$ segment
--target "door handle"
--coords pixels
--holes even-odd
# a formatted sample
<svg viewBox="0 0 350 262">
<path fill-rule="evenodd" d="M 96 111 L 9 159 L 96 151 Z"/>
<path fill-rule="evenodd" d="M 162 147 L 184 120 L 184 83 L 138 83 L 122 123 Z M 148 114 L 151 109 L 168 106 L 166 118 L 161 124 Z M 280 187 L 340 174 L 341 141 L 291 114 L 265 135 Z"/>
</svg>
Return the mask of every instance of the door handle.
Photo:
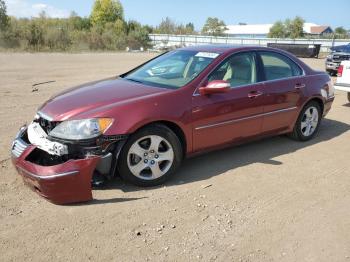
<svg viewBox="0 0 350 262">
<path fill-rule="evenodd" d="M 298 90 L 306 87 L 306 85 L 301 83 L 297 83 L 295 86 L 295 89 L 299 89 Z"/>
<path fill-rule="evenodd" d="M 259 91 L 253 91 L 249 93 L 248 92 L 248 97 L 251 98 L 255 98 L 260 96 L 264 94 L 263 93 Z"/>
</svg>

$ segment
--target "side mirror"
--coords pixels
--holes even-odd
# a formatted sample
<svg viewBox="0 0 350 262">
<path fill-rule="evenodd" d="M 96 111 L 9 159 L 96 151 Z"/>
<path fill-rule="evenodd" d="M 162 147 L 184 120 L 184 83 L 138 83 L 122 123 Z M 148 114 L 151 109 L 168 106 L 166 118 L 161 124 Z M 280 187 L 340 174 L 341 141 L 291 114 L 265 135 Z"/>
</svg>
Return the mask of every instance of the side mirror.
<svg viewBox="0 0 350 262">
<path fill-rule="evenodd" d="M 202 95 L 208 95 L 218 93 L 224 93 L 229 91 L 230 89 L 230 84 L 228 81 L 222 80 L 215 80 L 208 83 L 207 86 L 199 88 L 199 93 Z"/>
</svg>

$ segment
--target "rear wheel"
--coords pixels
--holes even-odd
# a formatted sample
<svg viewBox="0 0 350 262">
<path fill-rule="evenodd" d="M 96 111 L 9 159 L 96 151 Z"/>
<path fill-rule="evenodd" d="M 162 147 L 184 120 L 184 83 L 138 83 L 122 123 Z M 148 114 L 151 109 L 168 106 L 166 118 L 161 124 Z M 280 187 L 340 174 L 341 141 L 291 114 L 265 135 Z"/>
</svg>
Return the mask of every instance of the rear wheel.
<svg viewBox="0 0 350 262">
<path fill-rule="evenodd" d="M 322 115 L 321 113 L 321 109 L 319 105 L 316 101 L 312 101 L 306 105 L 301 112 L 296 123 L 293 131 L 291 135 L 292 138 L 296 140 L 303 141 L 307 141 L 313 138 L 316 134 L 319 128 L 321 120 Z"/>
<path fill-rule="evenodd" d="M 144 128 L 132 135 L 122 149 L 118 164 L 121 177 L 134 185 L 147 187 L 148 186 L 155 186 L 164 183 L 175 171 L 181 164 L 183 154 L 181 144 L 178 138 L 171 129 L 163 125 L 152 125 Z"/>
<path fill-rule="evenodd" d="M 348 100 L 350 103 L 350 92 L 347 93 Z"/>
</svg>

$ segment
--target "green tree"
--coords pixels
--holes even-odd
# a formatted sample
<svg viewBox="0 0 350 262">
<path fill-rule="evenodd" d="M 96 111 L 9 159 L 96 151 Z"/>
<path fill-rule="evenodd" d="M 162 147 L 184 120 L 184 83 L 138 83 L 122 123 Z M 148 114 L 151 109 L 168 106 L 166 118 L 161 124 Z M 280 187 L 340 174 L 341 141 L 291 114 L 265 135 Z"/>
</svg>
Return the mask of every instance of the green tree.
<svg viewBox="0 0 350 262">
<path fill-rule="evenodd" d="M 164 18 L 166 19 L 162 19 L 162 22 L 153 30 L 149 30 L 149 32 L 153 32 L 161 34 L 193 34 L 194 32 L 194 27 L 193 23 L 189 23 L 185 25 L 176 23 L 175 21 L 168 17 Z M 153 28 L 148 28 L 151 29 Z"/>
<path fill-rule="evenodd" d="M 119 35 L 123 35 L 127 33 L 127 26 L 125 22 L 126 21 L 124 21 L 120 19 L 118 19 L 118 20 L 114 22 L 113 27 L 115 34 Z"/>
<path fill-rule="evenodd" d="M 93 9 L 91 15 L 91 21 L 93 25 L 100 25 L 104 26 L 105 24 L 109 22 L 113 23 L 117 21 L 118 19 L 120 20 L 124 20 L 124 12 L 123 7 L 119 0 L 96 0 L 94 4 Z"/>
<path fill-rule="evenodd" d="M 90 17 L 80 17 L 77 13 L 72 12 L 69 18 L 51 18 L 43 11 L 38 18 L 24 18 L 8 17 L 6 13 L 6 6 L 4 0 L 0 0 L 0 19 L 1 23 L 0 38 L 0 47 L 12 49 L 39 51 L 49 51 L 53 50 L 58 51 L 77 50 L 123 50 L 128 46 L 133 49 L 142 47 L 147 48 L 150 44 L 149 33 L 153 32 L 154 28 L 149 26 L 145 26 L 136 21 L 130 21 L 126 23 L 123 17 L 123 10 L 122 6 L 118 0 L 96 0 Z"/>
<path fill-rule="evenodd" d="M 171 18 L 167 17 L 164 19 L 162 19 L 162 21 L 156 29 L 156 32 L 162 34 L 175 34 L 177 29 L 177 24 Z"/>
<path fill-rule="evenodd" d="M 13 17 L 9 17 L 9 22 L 7 27 L 4 31 L 0 32 L 0 45 L 1 45 L 6 48 L 19 48 L 21 44 L 21 39 L 22 41 L 24 34 L 25 36 L 25 25 L 22 20 L 19 20 Z"/>
<path fill-rule="evenodd" d="M 281 21 L 277 21 L 270 29 L 268 36 L 272 38 L 291 38 L 295 39 L 296 38 L 300 38 L 304 36 L 304 32 L 303 29 L 304 25 L 304 21 L 300 16 L 299 18 L 298 16 L 293 19 L 287 19 L 283 22 Z"/>
<path fill-rule="evenodd" d="M 286 28 L 283 22 L 281 21 L 276 21 L 272 27 L 271 27 L 269 32 L 268 37 L 273 38 L 285 38 L 286 34 Z"/>
<path fill-rule="evenodd" d="M 81 31 L 84 30 L 89 30 L 91 26 L 90 19 L 85 17 L 80 17 L 75 11 L 71 12 L 70 16 L 68 19 L 68 21 L 70 29 L 75 30 Z"/>
<path fill-rule="evenodd" d="M 72 43 L 72 40 L 69 34 L 68 28 L 65 26 L 61 26 L 63 27 L 56 28 L 52 28 L 48 29 L 44 36 L 46 46 L 48 46 L 50 50 L 59 50 L 64 51 L 68 50 Z"/>
<path fill-rule="evenodd" d="M 287 34 L 287 36 L 294 39 L 303 37 L 304 35 L 303 27 L 304 25 L 304 19 L 300 18 L 302 17 L 297 16 L 292 20 L 287 19 L 285 23 Z"/>
<path fill-rule="evenodd" d="M 143 27 L 149 34 L 154 32 L 155 30 L 153 26 L 148 25 L 144 25 Z"/>
<path fill-rule="evenodd" d="M 45 42 L 44 35 L 44 30 L 42 26 L 43 25 L 38 22 L 39 21 L 34 20 L 30 21 L 29 27 L 27 31 L 26 38 L 30 47 L 38 51 L 43 46 Z"/>
<path fill-rule="evenodd" d="M 206 22 L 203 28 L 202 29 L 202 33 L 208 35 L 219 36 L 223 36 L 225 31 L 227 30 L 226 25 L 223 21 L 215 17 L 209 17 Z"/>
<path fill-rule="evenodd" d="M 128 21 L 126 25 L 127 31 L 128 34 L 133 31 L 140 29 L 143 26 L 140 23 L 134 20 L 129 20 L 131 21 Z"/>
<path fill-rule="evenodd" d="M 128 36 L 127 41 L 128 39 L 128 46 L 132 49 L 140 49 L 141 47 L 146 48 L 148 48 L 150 45 L 150 40 L 148 31 L 146 27 L 142 27 L 134 31 L 131 31 Z"/>
<path fill-rule="evenodd" d="M 194 24 L 190 22 L 191 23 L 186 24 L 185 27 L 186 34 L 194 34 L 195 32 Z"/>
<path fill-rule="evenodd" d="M 5 2 L 2 0 L 0 0 L 0 30 L 3 31 L 7 29 L 9 25 L 9 21 L 10 21 L 8 16 L 7 15 L 7 10 Z"/>
<path fill-rule="evenodd" d="M 127 46 L 132 49 L 140 49 L 141 47 L 146 48 L 150 46 L 150 42 L 149 33 L 153 31 L 153 28 L 147 25 L 143 26 L 138 22 L 133 20 L 130 20 L 127 24 L 127 30 L 128 34 L 127 39 Z"/>
<path fill-rule="evenodd" d="M 347 35 L 347 30 L 342 27 L 337 27 L 338 28 L 335 28 L 334 32 L 336 33 L 334 34 L 341 35 Z"/>
</svg>

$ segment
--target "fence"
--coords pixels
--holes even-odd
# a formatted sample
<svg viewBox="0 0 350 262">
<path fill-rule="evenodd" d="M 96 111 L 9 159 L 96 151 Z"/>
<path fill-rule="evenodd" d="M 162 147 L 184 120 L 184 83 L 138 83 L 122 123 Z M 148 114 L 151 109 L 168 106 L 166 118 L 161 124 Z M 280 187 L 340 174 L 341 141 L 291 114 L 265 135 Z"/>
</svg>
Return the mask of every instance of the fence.
<svg viewBox="0 0 350 262">
<path fill-rule="evenodd" d="M 321 44 L 321 52 L 329 52 L 329 48 L 333 46 L 342 45 L 350 43 L 350 39 L 286 39 L 264 38 L 247 38 L 225 37 L 219 37 L 196 35 L 177 35 L 155 34 L 150 34 L 151 41 L 155 45 L 163 44 L 169 46 L 189 46 L 193 45 L 214 44 L 221 44 L 244 45 L 250 45 L 267 46 L 268 43 L 275 43 L 298 44 Z"/>
</svg>

